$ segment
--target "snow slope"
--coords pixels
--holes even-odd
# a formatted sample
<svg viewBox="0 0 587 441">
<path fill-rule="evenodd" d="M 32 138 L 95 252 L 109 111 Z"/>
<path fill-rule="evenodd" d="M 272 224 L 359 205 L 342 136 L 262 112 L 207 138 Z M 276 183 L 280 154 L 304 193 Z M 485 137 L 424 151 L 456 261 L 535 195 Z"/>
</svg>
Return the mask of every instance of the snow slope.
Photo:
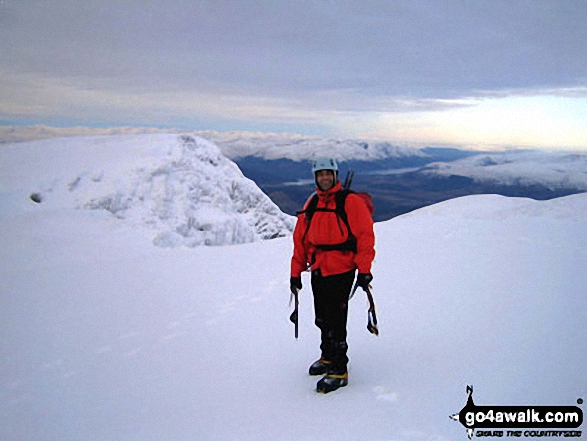
<svg viewBox="0 0 587 441">
<path fill-rule="evenodd" d="M 318 331 L 314 329 L 308 276 L 304 275 L 300 314 L 300 340 L 294 340 L 288 305 L 290 237 L 229 247 L 165 248 L 153 246 L 149 231 L 118 220 L 106 211 L 77 209 L 43 210 L 31 201 L 0 212 L 0 438 L 4 441 L 37 440 L 453 440 L 466 439 L 464 427 L 448 418 L 466 404 L 465 385 L 474 384 L 476 404 L 573 405 L 587 394 L 587 194 L 541 202 L 488 195 L 466 197 L 438 204 L 376 225 L 377 255 L 373 272 L 381 335 L 377 338 L 367 333 L 365 297 L 359 292 L 351 302 L 349 321 L 350 386 L 328 395 L 314 394 L 315 379 L 306 375 L 308 365 L 317 357 Z"/>
<path fill-rule="evenodd" d="M 286 236 L 292 233 L 294 218 L 285 214 L 250 180 L 244 177 L 236 165 L 221 154 L 216 146 L 205 140 L 187 135 L 148 134 L 138 135 L 103 136 L 63 138 L 0 146 L 0 210 L 18 211 L 25 200 L 31 195 L 41 202 L 37 210 L 58 210 L 69 207 L 94 210 L 104 210 L 138 228 L 149 228 L 152 232 L 154 244 L 164 247 L 235 244 Z"/>
</svg>

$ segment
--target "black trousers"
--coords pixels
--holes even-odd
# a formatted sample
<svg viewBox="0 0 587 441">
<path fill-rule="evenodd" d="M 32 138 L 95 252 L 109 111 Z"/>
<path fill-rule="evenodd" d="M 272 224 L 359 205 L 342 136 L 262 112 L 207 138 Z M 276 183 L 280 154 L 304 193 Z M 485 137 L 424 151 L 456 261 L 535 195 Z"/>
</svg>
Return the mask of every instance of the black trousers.
<svg viewBox="0 0 587 441">
<path fill-rule="evenodd" d="M 312 273 L 311 281 L 314 300 L 315 318 L 315 324 L 321 331 L 321 358 L 332 362 L 328 369 L 334 373 L 345 373 L 348 361 L 347 352 L 348 346 L 346 341 L 347 333 L 348 301 L 355 275 L 354 270 L 345 273 L 324 277 L 318 269 Z"/>
</svg>

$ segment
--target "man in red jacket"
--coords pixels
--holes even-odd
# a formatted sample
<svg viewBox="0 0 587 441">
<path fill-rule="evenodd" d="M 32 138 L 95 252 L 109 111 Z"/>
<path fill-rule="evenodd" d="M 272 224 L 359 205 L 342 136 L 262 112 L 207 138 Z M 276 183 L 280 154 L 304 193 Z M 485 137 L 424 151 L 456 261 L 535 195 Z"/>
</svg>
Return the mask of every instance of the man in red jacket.
<svg viewBox="0 0 587 441">
<path fill-rule="evenodd" d="M 317 392 L 330 392 L 348 384 L 347 329 L 348 301 L 355 277 L 355 273 L 358 269 L 357 284 L 366 289 L 373 278 L 371 274 L 371 265 L 375 255 L 373 223 L 370 211 L 362 198 L 354 193 L 348 194 L 344 200 L 344 210 L 348 219 L 344 223 L 336 209 L 337 194 L 343 190 L 338 179 L 338 166 L 333 158 L 320 158 L 314 161 L 312 169 L 317 187 L 316 193 L 318 197 L 317 204 L 309 211 L 313 196 L 308 200 L 298 217 L 293 236 L 294 248 L 291 264 L 291 274 L 290 285 L 292 291 L 302 289 L 301 273 L 309 269 L 311 273 L 311 282 L 314 300 L 315 324 L 321 331 L 321 358 L 311 365 L 309 371 L 310 375 L 325 375 L 317 384 Z"/>
</svg>

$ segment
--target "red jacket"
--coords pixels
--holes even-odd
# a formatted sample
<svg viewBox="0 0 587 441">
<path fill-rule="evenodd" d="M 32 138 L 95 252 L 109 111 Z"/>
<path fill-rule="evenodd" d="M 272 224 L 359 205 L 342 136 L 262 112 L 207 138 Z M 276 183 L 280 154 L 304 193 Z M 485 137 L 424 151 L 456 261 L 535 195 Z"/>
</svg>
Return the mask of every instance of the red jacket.
<svg viewBox="0 0 587 441">
<path fill-rule="evenodd" d="M 373 221 L 368 208 L 360 196 L 350 193 L 345 199 L 345 208 L 350 228 L 357 241 L 357 252 L 332 250 L 328 251 L 317 249 L 315 245 L 329 245 L 338 244 L 346 241 L 348 237 L 348 230 L 345 224 L 335 212 L 315 211 L 307 232 L 307 222 L 305 214 L 299 214 L 293 236 L 294 248 L 291 264 L 291 277 L 300 277 L 302 272 L 309 268 L 313 270 L 320 269 L 323 276 L 339 274 L 356 269 L 361 273 L 369 273 L 375 255 L 374 242 Z M 331 190 L 325 192 L 317 189 L 319 199 L 317 208 L 336 209 L 335 194 L 340 190 L 342 185 L 338 182 Z M 311 197 L 305 204 L 304 209 L 308 207 Z"/>
</svg>

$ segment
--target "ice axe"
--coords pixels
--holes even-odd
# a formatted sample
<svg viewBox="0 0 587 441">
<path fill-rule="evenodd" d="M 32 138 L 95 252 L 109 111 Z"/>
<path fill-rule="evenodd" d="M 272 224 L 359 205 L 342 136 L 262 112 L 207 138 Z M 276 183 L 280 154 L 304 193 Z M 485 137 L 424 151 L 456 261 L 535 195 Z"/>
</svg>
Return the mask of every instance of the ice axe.
<svg viewBox="0 0 587 441">
<path fill-rule="evenodd" d="M 375 306 L 374 300 L 371 291 L 371 285 L 363 288 L 366 293 L 369 306 L 368 309 L 368 321 L 367 328 L 369 332 L 377 336 L 379 335 Z M 349 299 L 353 297 L 355 293 L 359 286 L 358 281 L 357 281 L 354 286 Z"/>
<path fill-rule="evenodd" d="M 294 310 L 290 316 L 290 320 L 293 324 L 294 322 L 295 330 L 295 338 L 298 339 L 298 307 L 299 303 L 298 298 L 298 294 L 299 290 L 296 288 L 292 288 L 291 292 L 290 301 L 290 307 L 293 300 L 294 304 Z"/>
</svg>

